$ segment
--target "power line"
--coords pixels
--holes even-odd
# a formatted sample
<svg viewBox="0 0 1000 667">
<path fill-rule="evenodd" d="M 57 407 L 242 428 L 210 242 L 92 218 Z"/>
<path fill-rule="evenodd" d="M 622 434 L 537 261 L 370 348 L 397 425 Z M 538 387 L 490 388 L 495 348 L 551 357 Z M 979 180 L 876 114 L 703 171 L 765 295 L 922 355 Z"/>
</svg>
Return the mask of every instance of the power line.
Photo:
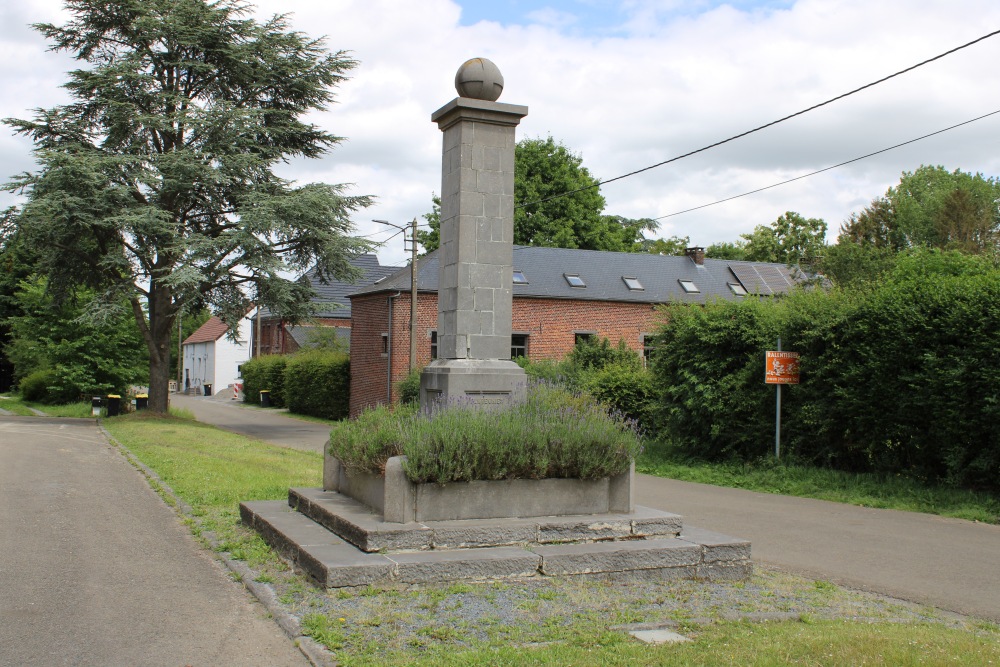
<svg viewBox="0 0 1000 667">
<path fill-rule="evenodd" d="M 514 208 L 523 208 L 536 205 L 627 178 L 694 155 L 750 135 L 832 103 L 882 83 L 933 62 L 999 34 L 1000 30 L 996 30 L 983 36 L 877 80 L 807 108 L 725 139 L 640 169 L 586 186 L 554 195 L 532 202 L 519 204 Z"/>
<path fill-rule="evenodd" d="M 1000 113 L 1000 109 L 951 126 L 861 156 L 802 175 L 773 184 L 698 206 L 686 209 L 654 218 L 652 220 L 660 220 L 709 207 L 770 189 L 812 176 L 886 152 L 957 128 Z"/>
</svg>

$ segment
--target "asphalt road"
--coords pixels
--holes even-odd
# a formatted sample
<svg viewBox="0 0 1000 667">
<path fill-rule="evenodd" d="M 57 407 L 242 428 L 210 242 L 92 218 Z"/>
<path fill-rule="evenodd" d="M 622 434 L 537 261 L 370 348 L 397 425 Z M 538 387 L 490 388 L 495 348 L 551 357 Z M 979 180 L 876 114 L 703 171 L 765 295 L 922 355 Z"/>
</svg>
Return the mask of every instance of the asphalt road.
<svg viewBox="0 0 1000 667">
<path fill-rule="evenodd" d="M 146 481 L 105 438 L 94 421 L 0 416 L 0 665 L 35 666 L 81 665 L 300 666 L 309 663 L 247 591 L 227 577 L 223 567 L 195 543 L 174 512 L 152 491 Z"/>
<path fill-rule="evenodd" d="M 863 590 L 867 590 L 1000 622 L 1000 526 L 914 513 L 866 508 L 816 500 L 767 494 L 637 475 L 636 503 L 683 515 L 687 524 L 751 540 L 754 561 L 788 571 L 807 575 Z M 199 420 L 285 446 L 320 451 L 328 436 L 328 427 L 292 419 L 278 411 L 243 408 L 236 401 L 174 395 L 174 404 L 191 410 Z"/>
</svg>

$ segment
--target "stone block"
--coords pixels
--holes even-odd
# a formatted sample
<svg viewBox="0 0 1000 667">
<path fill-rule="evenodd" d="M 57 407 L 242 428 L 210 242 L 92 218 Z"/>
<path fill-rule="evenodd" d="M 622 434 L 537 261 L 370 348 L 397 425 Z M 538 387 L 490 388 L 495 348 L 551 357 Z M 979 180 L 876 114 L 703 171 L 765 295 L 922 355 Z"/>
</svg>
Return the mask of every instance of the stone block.
<svg viewBox="0 0 1000 667">
<path fill-rule="evenodd" d="M 604 572 L 617 572 L 698 566 L 701 559 L 701 549 L 696 545 L 676 539 L 654 539 L 619 542 L 601 542 L 537 547 L 534 551 L 542 557 L 541 572 L 546 575 L 571 575 Z"/>
<path fill-rule="evenodd" d="M 330 443 L 329 441 L 324 445 L 323 456 L 324 454 L 323 473 L 323 486 L 324 490 L 333 491 L 337 491 L 341 472 L 341 465 L 339 460 L 330 453 Z"/>
<path fill-rule="evenodd" d="M 703 549 L 703 563 L 738 561 L 749 561 L 751 557 L 751 543 L 747 540 L 733 537 L 694 527 L 684 528 L 680 535 L 681 539 L 700 545 Z"/>
<path fill-rule="evenodd" d="M 730 581 L 741 581 L 747 579 L 752 576 L 753 570 L 753 564 L 749 561 L 744 561 L 740 562 L 720 562 L 704 564 L 698 566 L 696 572 L 696 578 L 711 582 Z"/>
<path fill-rule="evenodd" d="M 632 515 L 633 532 L 634 536 L 676 536 L 683 530 L 683 516 L 650 509 L 637 505 Z"/>
<path fill-rule="evenodd" d="M 383 517 L 385 522 L 408 523 L 415 520 L 415 485 L 408 480 L 402 466 L 403 457 L 391 457 L 386 463 L 385 469 L 384 488 Z"/>
<path fill-rule="evenodd" d="M 461 549 L 529 544 L 537 541 L 538 528 L 535 522 L 530 520 L 505 519 L 503 520 L 468 520 L 435 522 L 428 526 L 433 532 L 433 549 Z"/>
<path fill-rule="evenodd" d="M 395 573 L 395 564 L 383 555 L 362 553 L 350 545 L 335 544 L 312 547 L 303 550 L 296 562 L 305 571 L 316 580 L 327 587 L 337 587 L 360 586 L 390 582 Z"/>
<path fill-rule="evenodd" d="M 635 465 L 634 460 L 630 462 L 628 470 L 609 479 L 609 512 L 623 512 L 628 513 L 634 511 L 634 496 L 633 483 L 635 471 Z"/>
<path fill-rule="evenodd" d="M 632 523 L 629 516 L 623 515 L 616 517 L 609 515 L 596 515 L 591 518 L 572 521 L 548 521 L 542 518 L 539 522 L 537 540 L 540 544 L 617 539 L 626 539 L 632 537 Z"/>
<path fill-rule="evenodd" d="M 537 574 L 540 561 L 539 557 L 531 552 L 513 547 L 498 547 L 466 550 L 392 554 L 387 557 L 396 564 L 395 580 L 406 583 L 424 583 L 464 579 L 483 580 L 516 577 L 528 577 Z"/>
<path fill-rule="evenodd" d="M 571 514 L 590 514 L 607 512 L 607 480 L 542 479 L 529 480 L 477 481 L 444 485 L 422 484 L 417 488 L 416 513 L 418 521 L 488 518 L 553 516 Z"/>
</svg>

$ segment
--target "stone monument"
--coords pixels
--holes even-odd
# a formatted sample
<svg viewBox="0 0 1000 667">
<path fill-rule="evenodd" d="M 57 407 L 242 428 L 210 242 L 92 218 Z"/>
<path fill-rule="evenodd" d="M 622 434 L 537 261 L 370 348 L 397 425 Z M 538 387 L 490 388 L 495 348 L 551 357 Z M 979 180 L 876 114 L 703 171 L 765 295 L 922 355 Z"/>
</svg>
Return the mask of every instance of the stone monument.
<svg viewBox="0 0 1000 667">
<path fill-rule="evenodd" d="M 496 102 L 503 88 L 503 78 L 497 66 L 485 58 L 474 58 L 461 65 L 455 80 L 458 96 L 431 115 L 443 133 L 440 244 L 438 307 L 438 358 L 428 365 L 421 376 L 420 402 L 423 409 L 440 403 L 467 401 L 488 406 L 523 400 L 527 381 L 525 373 L 510 357 L 512 310 L 512 272 L 515 128 L 528 111 L 527 107 Z"/>
<path fill-rule="evenodd" d="M 752 571 L 749 542 L 685 526 L 679 515 L 634 505 L 634 464 L 618 475 L 601 479 L 523 479 L 417 484 L 405 477 L 403 457 L 388 458 L 383 474 L 347 471 L 328 446 L 324 453 L 324 488 L 290 489 L 287 501 L 248 501 L 240 504 L 241 520 L 322 585 L 332 587 L 546 576 L 588 576 L 620 580 L 624 577 L 656 578 L 743 579 Z M 528 108 L 496 103 L 504 84 L 498 68 L 486 59 L 473 59 L 462 65 L 455 80 L 460 95 L 431 116 L 444 133 L 438 329 L 439 359 L 428 366 L 421 377 L 421 405 L 430 408 L 443 401 L 470 401 L 490 407 L 524 399 L 527 376 L 511 359 L 514 130 Z"/>
</svg>

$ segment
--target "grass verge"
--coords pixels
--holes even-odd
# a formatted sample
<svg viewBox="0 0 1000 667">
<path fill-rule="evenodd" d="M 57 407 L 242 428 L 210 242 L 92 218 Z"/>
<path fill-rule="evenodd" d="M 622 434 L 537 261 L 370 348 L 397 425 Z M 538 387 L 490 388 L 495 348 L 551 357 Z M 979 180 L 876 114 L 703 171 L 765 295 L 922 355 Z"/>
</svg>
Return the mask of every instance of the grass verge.
<svg viewBox="0 0 1000 667">
<path fill-rule="evenodd" d="M 950 617 L 926 608 L 845 590 L 828 583 L 765 570 L 757 572 L 750 581 L 711 584 L 699 582 L 598 582 L 572 578 L 472 584 L 463 582 L 409 588 L 322 590 L 291 570 L 258 537 L 238 524 L 237 505 L 240 500 L 284 498 L 289 486 L 320 484 L 321 455 L 280 448 L 183 419 L 132 414 L 104 422 L 106 428 L 192 508 L 191 530 L 201 537 L 212 530 L 222 549 L 251 566 L 256 581 L 271 584 L 280 603 L 300 620 L 306 632 L 331 650 L 340 665 L 706 665 L 723 664 L 774 665 L 794 664 L 825 665 L 857 664 L 1000 665 L 1000 630 L 995 625 Z M 628 626 L 645 623 L 672 626 L 693 640 L 688 644 L 653 647 L 638 643 L 627 634 Z M 778 620 L 766 623 L 737 622 L 731 619 L 756 616 Z"/>
<path fill-rule="evenodd" d="M 929 485 L 904 477 L 873 474 L 852 473 L 766 460 L 747 463 L 711 463 L 688 460 L 671 453 L 668 448 L 654 443 L 637 459 L 637 472 L 673 479 L 762 492 L 826 500 L 868 507 L 913 511 L 994 524 L 1000 523 L 1000 499 L 989 494 L 940 485 Z"/>
</svg>

